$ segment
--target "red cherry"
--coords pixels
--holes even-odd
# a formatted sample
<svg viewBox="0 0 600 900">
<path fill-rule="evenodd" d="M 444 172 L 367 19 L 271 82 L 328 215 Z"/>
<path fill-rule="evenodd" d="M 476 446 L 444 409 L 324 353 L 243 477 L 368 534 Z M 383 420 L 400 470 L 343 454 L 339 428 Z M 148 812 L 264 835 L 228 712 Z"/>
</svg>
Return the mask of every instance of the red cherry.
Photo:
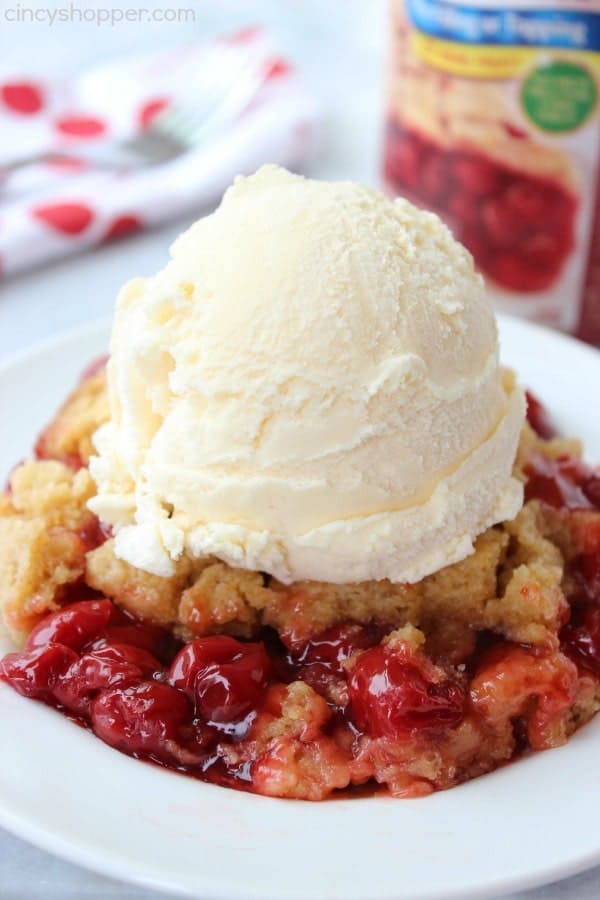
<svg viewBox="0 0 600 900">
<path fill-rule="evenodd" d="M 113 644 L 92 650 L 74 662 L 58 681 L 53 692 L 55 699 L 69 710 L 80 715 L 88 715 L 91 701 L 98 691 L 116 686 L 127 687 L 137 684 L 160 671 L 161 666 L 157 659 L 145 650 L 123 644 Z"/>
<path fill-rule="evenodd" d="M 528 258 L 519 253 L 512 250 L 504 253 L 492 254 L 488 260 L 487 269 L 489 276 L 499 284 L 513 291 L 526 293 L 544 291 L 550 286 L 557 276 L 562 259 L 557 258 L 552 266 L 542 267 L 531 265 Z M 517 233 L 514 238 L 520 239 Z"/>
<path fill-rule="evenodd" d="M 438 670 L 424 658 L 418 658 L 408 648 L 401 646 L 390 648 L 378 646 L 361 654 L 352 670 L 348 681 L 353 715 L 359 728 L 374 737 L 396 737 L 411 730 L 434 731 L 447 729 L 459 724 L 464 715 L 465 697 L 463 688 L 457 683 L 440 674 Z"/>
<path fill-rule="evenodd" d="M 600 509 L 600 473 L 592 473 L 582 485 L 584 493 L 588 499 L 596 508 Z"/>
<path fill-rule="evenodd" d="M 570 623 L 563 627 L 561 634 L 561 645 L 563 650 L 575 661 L 598 676 L 600 676 L 600 607 L 588 607 L 581 613 L 581 622 L 577 625 Z"/>
<path fill-rule="evenodd" d="M 555 508 L 580 509 L 595 508 L 585 491 L 585 486 L 591 474 L 589 467 L 578 458 L 569 456 L 563 456 L 556 459 L 550 459 L 540 454 L 534 454 L 528 462 L 525 468 L 527 480 L 525 487 L 525 500 L 537 499 Z"/>
<path fill-rule="evenodd" d="M 226 636 L 214 636 L 195 640 L 185 646 L 175 657 L 168 674 L 168 682 L 183 691 L 194 701 L 197 713 L 207 722 L 217 724 L 230 723 L 243 720 L 259 703 L 269 680 L 270 662 L 262 643 L 243 643 Z"/>
<path fill-rule="evenodd" d="M 86 552 L 95 549 L 105 543 L 111 535 L 111 527 L 102 523 L 96 516 L 91 516 L 84 527 L 80 529 L 78 533 L 86 548 Z"/>
<path fill-rule="evenodd" d="M 34 217 L 44 222 L 56 231 L 72 236 L 78 235 L 87 229 L 93 219 L 93 212 L 82 203 L 66 202 L 64 203 L 55 203 L 34 207 L 32 213 Z"/>
<path fill-rule="evenodd" d="M 243 646 L 239 641 L 231 637 L 223 635 L 217 635 L 194 640 L 184 646 L 174 659 L 168 674 L 168 681 L 176 687 L 186 693 L 192 700 L 195 696 L 195 683 L 198 671 L 214 661 L 228 661 L 238 654 Z"/>
<path fill-rule="evenodd" d="M 487 238 L 495 247 L 502 247 L 513 246 L 518 239 L 518 225 L 503 196 L 496 196 L 484 202 L 482 209 L 482 220 Z"/>
<path fill-rule="evenodd" d="M 482 220 L 486 236 L 493 246 L 506 252 L 492 254 L 486 265 L 486 271 L 498 284 L 518 292 L 537 292 L 545 290 L 555 281 L 574 242 L 573 218 L 576 210 L 576 201 L 546 181 L 511 176 L 510 182 L 502 188 L 502 192 L 491 198 L 483 207 Z"/>
<path fill-rule="evenodd" d="M 185 694 L 166 684 L 158 682 L 144 682 L 128 688 L 115 687 L 101 692 L 91 705 L 91 719 L 94 732 L 106 743 L 128 754 L 149 756 L 161 762 L 172 764 L 179 761 L 179 746 L 187 731 L 191 731 L 193 722 L 193 712 L 191 704 Z"/>
<path fill-rule="evenodd" d="M 489 258 L 493 251 L 483 235 L 480 227 L 469 227 L 464 230 L 460 237 L 461 241 L 466 248 L 472 255 L 477 266 L 482 269 L 486 268 Z"/>
<path fill-rule="evenodd" d="M 439 206 L 443 201 L 446 195 L 448 188 L 448 173 L 444 155 L 434 152 L 424 162 L 421 168 L 420 176 L 421 182 L 421 190 L 426 201 L 430 204 Z"/>
<path fill-rule="evenodd" d="M 101 636 L 89 649 L 93 649 L 110 644 L 126 644 L 146 651 L 161 660 L 172 655 L 172 648 L 180 646 L 170 633 L 158 625 L 131 620 L 122 624 L 110 624 L 103 631 Z"/>
<path fill-rule="evenodd" d="M 103 134 L 106 130 L 106 124 L 101 120 L 95 117 L 79 115 L 71 115 L 62 117 L 55 122 L 55 126 L 58 131 L 68 136 L 87 138 L 97 137 Z"/>
<path fill-rule="evenodd" d="M 452 178 L 468 193 L 472 195 L 489 195 L 495 193 L 499 186 L 501 177 L 498 168 L 492 162 L 478 156 L 459 156 L 452 162 Z"/>
<path fill-rule="evenodd" d="M 352 623 L 346 623 L 339 625 L 333 626 L 298 647 L 293 647 L 290 656 L 295 665 L 310 666 L 316 664 L 323 664 L 332 670 L 341 674 L 344 670 L 341 663 L 356 652 L 372 647 L 381 641 L 381 630 L 373 626 L 363 626 Z"/>
<path fill-rule="evenodd" d="M 25 650 L 31 650 L 51 644 L 62 644 L 74 650 L 79 651 L 102 634 L 105 628 L 115 613 L 115 608 L 109 599 L 87 600 L 72 603 L 68 606 L 45 617 L 31 632 L 25 645 Z"/>
<path fill-rule="evenodd" d="M 15 112 L 25 115 L 31 115 L 35 114 L 41 110 L 43 106 L 43 95 L 41 90 L 37 85 L 26 82 L 16 82 L 3 85 L 0 89 L 0 95 L 5 105 Z"/>
<path fill-rule="evenodd" d="M 527 413 L 527 420 L 529 424 L 540 437 L 547 440 L 557 437 L 558 431 L 554 426 L 547 411 L 543 405 L 530 391 L 526 391 Z"/>
<path fill-rule="evenodd" d="M 85 465 L 82 458 L 78 453 L 65 452 L 58 454 L 50 450 L 47 444 L 47 436 L 44 430 L 38 438 L 34 447 L 34 452 L 35 458 L 39 460 L 58 459 L 76 472 Z"/>
<path fill-rule="evenodd" d="M 574 231 L 574 217 L 577 211 L 579 203 L 577 198 L 569 194 L 565 194 L 557 191 L 554 195 L 554 207 L 552 211 L 552 230 L 564 235 L 569 251 L 573 247 L 575 238 Z"/>
<path fill-rule="evenodd" d="M 341 707 L 346 706 L 348 697 L 346 682 L 346 673 L 342 663 L 359 650 L 364 650 L 378 644 L 384 630 L 374 625 L 363 626 L 353 623 L 344 623 L 329 628 L 308 641 L 294 643 L 286 657 L 291 672 L 281 680 L 301 679 L 336 706 Z M 282 673 L 277 673 L 280 678 Z"/>
<path fill-rule="evenodd" d="M 600 552 L 579 554 L 570 561 L 567 568 L 577 586 L 574 596 L 570 596 L 571 603 L 600 604 Z"/>
<path fill-rule="evenodd" d="M 600 555 L 600 517 L 593 513 L 586 515 L 581 524 L 583 527 L 577 528 L 576 540 L 582 554 L 589 555 Z"/>
<path fill-rule="evenodd" d="M 452 194 L 447 203 L 447 208 L 450 215 L 461 225 L 472 227 L 478 225 L 479 221 L 481 204 L 477 197 L 471 195 L 464 191 L 459 189 Z"/>
<path fill-rule="evenodd" d="M 494 727 L 518 722 L 532 749 L 544 749 L 556 745 L 556 729 L 563 721 L 577 694 L 578 682 L 577 668 L 564 654 L 551 649 L 534 648 L 501 642 L 483 652 L 470 685 L 470 702 L 477 712 Z"/>
<path fill-rule="evenodd" d="M 61 644 L 55 643 L 28 651 L 8 654 L 0 662 L 0 679 L 5 681 L 19 693 L 27 697 L 51 702 L 53 696 L 53 689 L 58 680 L 78 658 L 76 654 L 72 649 Z"/>
<path fill-rule="evenodd" d="M 390 134 L 386 150 L 386 156 L 384 164 L 386 176 L 393 181 L 397 181 L 409 189 L 413 189 L 417 187 L 420 177 L 421 155 L 418 142 L 409 135 L 399 134 L 395 131 Z"/>
<path fill-rule="evenodd" d="M 539 268 L 547 266 L 554 270 L 555 266 L 563 247 L 563 243 L 560 238 L 559 235 L 540 231 L 525 239 L 520 248 L 521 255 L 532 267 Z"/>
<path fill-rule="evenodd" d="M 548 221 L 548 214 L 551 210 L 554 190 L 543 182 L 518 178 L 513 181 L 508 187 L 505 194 L 507 209 L 512 212 L 514 220 L 544 226 Z"/>
</svg>

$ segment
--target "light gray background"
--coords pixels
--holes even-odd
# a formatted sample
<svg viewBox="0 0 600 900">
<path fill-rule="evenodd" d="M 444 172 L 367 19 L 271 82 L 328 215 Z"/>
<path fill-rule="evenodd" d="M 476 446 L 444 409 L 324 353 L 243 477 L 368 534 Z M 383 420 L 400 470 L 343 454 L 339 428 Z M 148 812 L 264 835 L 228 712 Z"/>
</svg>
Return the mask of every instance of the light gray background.
<svg viewBox="0 0 600 900">
<path fill-rule="evenodd" d="M 387 0 L 163 0 L 171 6 L 194 6 L 198 12 L 194 26 L 121 24 L 113 28 L 71 23 L 49 27 L 0 23 L 0 65 L 26 72 L 67 73 L 108 56 L 176 44 L 197 35 L 260 21 L 269 24 L 278 35 L 282 45 L 303 70 L 307 81 L 322 100 L 325 114 L 321 144 L 307 171 L 316 177 L 353 179 L 374 185 L 378 183 L 387 17 Z M 151 273 L 162 266 L 170 240 L 203 211 L 157 230 L 14 279 L 0 286 L 0 360 L 54 333 L 111 314 L 116 290 L 128 277 Z M 87 872 L 47 855 L 0 830 L 0 899 L 5 900 L 61 900 L 103 898 L 118 900 L 160 900 L 164 895 L 124 885 Z M 558 884 L 510 896 L 510 900 L 560 900 L 596 900 L 600 895 L 600 868 Z M 93 0 L 78 0 L 80 6 L 161 6 L 154 0 L 107 0 L 103 5 Z M 48 0 L 44 3 L 20 0 L 22 6 L 68 5 L 68 0 Z M 15 6 L 18 0 L 0 0 L 0 8 Z M 11 724 L 0 721 L 0 728 Z"/>
</svg>

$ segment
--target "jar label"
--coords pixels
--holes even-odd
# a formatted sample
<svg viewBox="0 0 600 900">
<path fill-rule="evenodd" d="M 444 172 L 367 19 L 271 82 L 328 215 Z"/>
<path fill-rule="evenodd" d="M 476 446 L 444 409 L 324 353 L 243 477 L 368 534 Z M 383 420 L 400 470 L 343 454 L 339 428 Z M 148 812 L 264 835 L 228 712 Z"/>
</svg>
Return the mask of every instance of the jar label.
<svg viewBox="0 0 600 900">
<path fill-rule="evenodd" d="M 565 60 L 558 60 L 536 67 L 524 80 L 521 93 L 521 103 L 530 120 L 542 130 L 555 133 L 573 131 L 585 123 L 594 112 L 598 97 L 598 89 L 594 79 L 586 68 L 578 64 Z"/>
<path fill-rule="evenodd" d="M 426 34 L 468 44 L 480 44 L 566 48 L 577 50 L 600 50 L 600 21 L 594 11 L 584 11 L 575 3 L 554 3 L 540 9 L 540 3 L 486 4 L 468 4 L 444 0 L 407 0 L 406 4 L 408 16 L 414 27 Z M 587 6 L 593 10 L 594 4 L 589 2 Z"/>
<path fill-rule="evenodd" d="M 385 160 L 385 177 L 391 189 L 442 214 L 457 236 L 469 249 L 488 282 L 496 307 L 581 334 L 587 339 L 600 342 L 600 261 L 600 220 L 596 200 L 600 159 L 600 2 L 564 2 L 542 3 L 531 0 L 503 4 L 481 0 L 394 0 L 392 53 Z"/>
</svg>

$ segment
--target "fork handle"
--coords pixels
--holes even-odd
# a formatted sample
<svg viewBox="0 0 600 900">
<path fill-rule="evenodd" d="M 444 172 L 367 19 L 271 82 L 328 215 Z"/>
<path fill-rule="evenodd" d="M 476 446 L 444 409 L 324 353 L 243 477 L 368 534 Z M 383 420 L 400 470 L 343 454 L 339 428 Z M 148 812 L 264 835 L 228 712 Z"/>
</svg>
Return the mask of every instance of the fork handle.
<svg viewBox="0 0 600 900">
<path fill-rule="evenodd" d="M 111 169 L 126 168 L 140 164 L 140 159 L 133 154 L 129 153 L 124 149 L 114 144 L 96 144 L 92 147 L 86 147 L 76 152 L 60 151 L 49 151 L 33 154 L 12 160 L 6 163 L 0 163 L 0 176 L 5 176 L 13 172 L 32 165 L 64 161 L 83 161 L 99 168 Z"/>
</svg>

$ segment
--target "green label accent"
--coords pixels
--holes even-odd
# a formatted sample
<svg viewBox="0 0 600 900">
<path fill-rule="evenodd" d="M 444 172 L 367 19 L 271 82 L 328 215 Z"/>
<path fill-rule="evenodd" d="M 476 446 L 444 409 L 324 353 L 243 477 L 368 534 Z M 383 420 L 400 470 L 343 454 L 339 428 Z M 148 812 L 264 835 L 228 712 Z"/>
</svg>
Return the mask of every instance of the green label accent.
<svg viewBox="0 0 600 900">
<path fill-rule="evenodd" d="M 533 123 L 543 130 L 556 133 L 572 131 L 580 126 L 589 118 L 597 103 L 598 93 L 595 81 L 589 72 L 581 66 L 567 61 L 555 61 L 532 72 L 524 81 L 521 93 L 521 100 L 524 110 Z"/>
</svg>

